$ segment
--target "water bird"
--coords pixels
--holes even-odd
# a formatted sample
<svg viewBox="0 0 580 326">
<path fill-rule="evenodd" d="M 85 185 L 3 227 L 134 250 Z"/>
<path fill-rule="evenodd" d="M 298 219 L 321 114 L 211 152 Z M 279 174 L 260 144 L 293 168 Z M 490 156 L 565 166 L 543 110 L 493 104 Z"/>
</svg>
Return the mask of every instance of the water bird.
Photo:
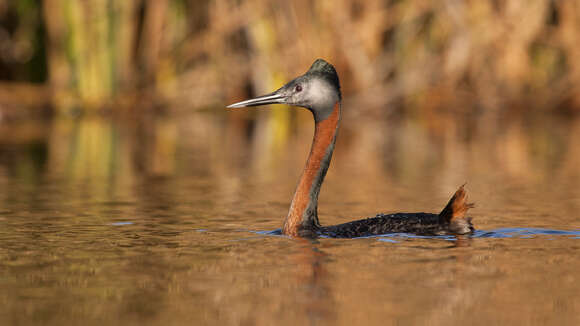
<svg viewBox="0 0 580 326">
<path fill-rule="evenodd" d="M 342 98 L 338 75 L 333 65 L 322 59 L 317 59 L 306 73 L 292 80 L 274 92 L 251 99 L 231 104 L 226 108 L 238 108 L 274 104 L 284 104 L 306 108 L 313 114 L 315 129 L 311 150 L 291 203 L 289 211 L 282 228 L 282 234 L 297 237 L 315 237 L 320 235 L 341 238 L 348 238 L 395 233 L 409 233 L 421 235 L 460 234 L 470 234 L 474 230 L 470 218 L 466 217 L 466 211 L 474 205 L 467 202 L 467 193 L 461 185 L 444 208 L 439 214 L 425 213 L 405 213 L 379 214 L 373 217 L 337 225 L 325 226 L 320 225 L 318 217 L 318 196 L 332 157 L 341 118 L 341 106 Z"/>
</svg>

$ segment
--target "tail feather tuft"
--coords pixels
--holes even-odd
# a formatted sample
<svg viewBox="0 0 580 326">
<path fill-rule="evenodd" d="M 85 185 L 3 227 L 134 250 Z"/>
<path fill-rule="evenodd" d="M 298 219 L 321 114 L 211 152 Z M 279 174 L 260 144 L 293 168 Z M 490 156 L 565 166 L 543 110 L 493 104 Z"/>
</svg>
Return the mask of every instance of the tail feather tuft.
<svg viewBox="0 0 580 326">
<path fill-rule="evenodd" d="M 465 184 L 460 186 L 444 208 L 439 215 L 439 219 L 440 223 L 449 223 L 455 220 L 461 219 L 465 219 L 466 212 L 471 208 L 476 206 L 472 203 L 467 203 L 467 194 L 464 188 Z"/>
</svg>

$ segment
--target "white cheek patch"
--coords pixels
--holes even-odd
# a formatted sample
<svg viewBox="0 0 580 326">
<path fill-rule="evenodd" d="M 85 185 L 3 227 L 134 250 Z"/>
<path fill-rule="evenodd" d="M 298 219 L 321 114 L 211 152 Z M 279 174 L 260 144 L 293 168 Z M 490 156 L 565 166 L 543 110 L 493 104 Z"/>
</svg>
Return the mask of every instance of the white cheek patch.
<svg viewBox="0 0 580 326">
<path fill-rule="evenodd" d="M 326 82 L 314 79 L 310 84 L 308 88 L 308 95 L 309 101 L 314 108 L 322 108 L 330 106 L 332 107 L 337 100 L 338 100 L 336 95 L 331 86 L 326 83 Z"/>
<path fill-rule="evenodd" d="M 313 80 L 310 84 L 308 88 L 308 97 L 310 106 L 313 111 L 315 118 L 315 120 L 320 121 L 326 119 L 332 112 L 334 108 L 334 105 L 339 99 L 338 95 L 331 85 L 321 80 Z"/>
</svg>

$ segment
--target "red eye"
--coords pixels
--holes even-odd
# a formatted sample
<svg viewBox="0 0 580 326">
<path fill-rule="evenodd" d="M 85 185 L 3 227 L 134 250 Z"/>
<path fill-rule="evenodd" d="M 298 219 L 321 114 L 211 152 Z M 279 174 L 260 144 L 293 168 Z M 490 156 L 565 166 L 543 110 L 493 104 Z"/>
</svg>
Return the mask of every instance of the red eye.
<svg viewBox="0 0 580 326">
<path fill-rule="evenodd" d="M 301 92 L 302 90 L 302 86 L 300 85 L 296 85 L 295 90 L 297 92 Z"/>
</svg>

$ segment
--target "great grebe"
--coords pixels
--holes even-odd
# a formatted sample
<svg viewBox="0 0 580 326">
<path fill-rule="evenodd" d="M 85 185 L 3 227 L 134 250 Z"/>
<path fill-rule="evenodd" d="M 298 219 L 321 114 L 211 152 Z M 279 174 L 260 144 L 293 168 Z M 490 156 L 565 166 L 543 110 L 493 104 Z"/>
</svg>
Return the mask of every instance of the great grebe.
<svg viewBox="0 0 580 326">
<path fill-rule="evenodd" d="M 464 215 L 474 205 L 466 202 L 467 196 L 463 186 L 459 187 L 446 206 L 439 214 L 425 213 L 407 213 L 379 214 L 374 217 L 331 226 L 320 226 L 317 211 L 319 192 L 330 163 L 334 148 L 341 115 L 341 94 L 338 74 L 332 65 L 321 59 L 317 59 L 305 74 L 296 78 L 272 93 L 229 105 L 228 108 L 237 108 L 271 104 L 285 104 L 303 107 L 311 111 L 315 122 L 315 131 L 311 150 L 295 193 L 282 229 L 283 234 L 292 236 L 311 237 L 319 235 L 334 237 L 347 238 L 394 233 L 410 233 L 422 235 L 457 234 L 467 234 L 473 232 L 472 220 Z"/>
</svg>

